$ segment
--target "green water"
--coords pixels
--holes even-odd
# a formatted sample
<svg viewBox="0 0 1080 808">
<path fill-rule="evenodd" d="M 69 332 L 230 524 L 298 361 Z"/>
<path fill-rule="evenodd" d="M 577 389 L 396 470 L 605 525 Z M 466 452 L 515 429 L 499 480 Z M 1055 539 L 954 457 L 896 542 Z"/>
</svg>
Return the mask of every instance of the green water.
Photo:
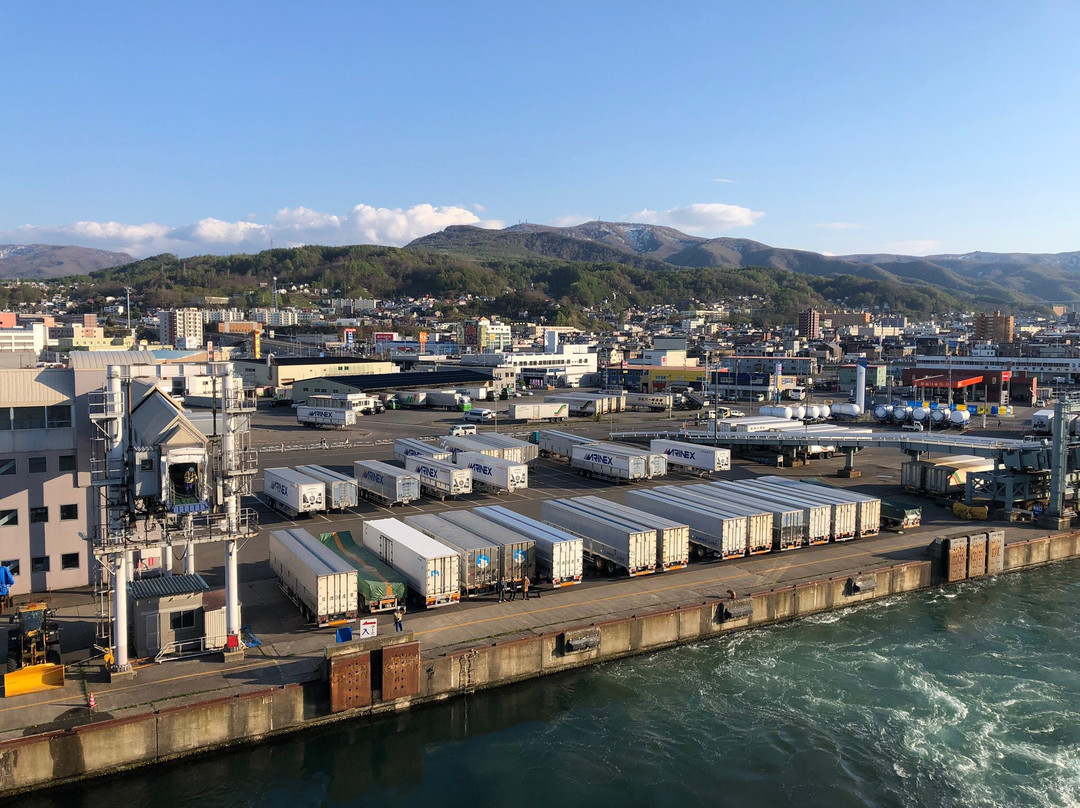
<svg viewBox="0 0 1080 808">
<path fill-rule="evenodd" d="M 1080 562 L 894 599 L 793 623 L 604 665 L 374 722 L 355 722 L 245 750 L 128 774 L 20 799 L 19 808 L 82 806 L 314 806 L 318 805 L 459 806 L 917 806 L 1080 805 L 1080 629 L 1075 618 L 1080 599 Z"/>
</svg>

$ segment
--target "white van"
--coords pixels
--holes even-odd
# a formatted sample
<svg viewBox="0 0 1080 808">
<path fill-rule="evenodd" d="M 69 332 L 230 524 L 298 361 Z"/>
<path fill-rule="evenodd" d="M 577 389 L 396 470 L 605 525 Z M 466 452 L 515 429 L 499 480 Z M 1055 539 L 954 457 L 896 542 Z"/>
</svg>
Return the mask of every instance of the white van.
<svg viewBox="0 0 1080 808">
<path fill-rule="evenodd" d="M 458 437 L 473 435 L 477 434 L 476 426 L 472 424 L 460 424 L 452 426 L 449 432 L 449 436 Z"/>
<path fill-rule="evenodd" d="M 495 416 L 495 411 L 488 409 L 472 409 L 465 413 L 463 417 L 466 421 L 477 422 L 481 422 L 494 420 Z"/>
</svg>

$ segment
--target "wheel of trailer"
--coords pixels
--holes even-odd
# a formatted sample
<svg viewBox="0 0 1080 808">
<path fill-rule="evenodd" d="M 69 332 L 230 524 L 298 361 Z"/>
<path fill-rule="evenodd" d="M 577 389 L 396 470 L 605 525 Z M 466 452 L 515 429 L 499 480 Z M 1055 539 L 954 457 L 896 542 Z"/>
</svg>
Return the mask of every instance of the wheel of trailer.
<svg viewBox="0 0 1080 808">
<path fill-rule="evenodd" d="M 7 659 L 6 667 L 6 671 L 9 673 L 13 672 L 19 669 L 20 665 L 20 661 L 17 657 L 9 656 Z"/>
<path fill-rule="evenodd" d="M 60 652 L 57 648 L 51 648 L 46 651 L 46 662 L 50 664 L 62 664 Z"/>
<path fill-rule="evenodd" d="M 604 560 L 604 570 L 606 574 L 610 575 L 614 574 L 616 569 L 616 565 L 610 560 Z"/>
</svg>

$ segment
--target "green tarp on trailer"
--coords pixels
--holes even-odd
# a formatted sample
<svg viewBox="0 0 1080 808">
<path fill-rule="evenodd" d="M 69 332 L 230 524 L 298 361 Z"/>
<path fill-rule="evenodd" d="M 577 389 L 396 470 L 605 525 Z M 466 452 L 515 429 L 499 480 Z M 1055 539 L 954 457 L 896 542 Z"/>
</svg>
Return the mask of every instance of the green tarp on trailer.
<svg viewBox="0 0 1080 808">
<path fill-rule="evenodd" d="M 319 540 L 354 567 L 358 572 L 358 593 L 363 607 L 370 611 L 388 611 L 394 609 L 397 604 L 405 602 L 406 584 L 399 574 L 364 547 L 355 543 L 350 531 L 339 531 L 331 533 L 323 533 L 319 535 Z"/>
</svg>

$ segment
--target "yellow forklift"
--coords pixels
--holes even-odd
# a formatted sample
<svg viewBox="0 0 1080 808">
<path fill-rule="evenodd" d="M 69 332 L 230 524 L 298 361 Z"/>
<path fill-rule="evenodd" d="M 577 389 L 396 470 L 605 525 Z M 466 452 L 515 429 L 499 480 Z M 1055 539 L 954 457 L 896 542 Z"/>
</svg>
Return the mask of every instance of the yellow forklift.
<svg viewBox="0 0 1080 808">
<path fill-rule="evenodd" d="M 12 625 L 8 630 L 8 643 L 7 666 L 4 678 L 4 697 L 10 697 L 62 687 L 65 681 L 64 670 L 60 654 L 59 631 L 52 612 L 45 603 L 29 603 L 17 607 L 10 619 Z"/>
</svg>

